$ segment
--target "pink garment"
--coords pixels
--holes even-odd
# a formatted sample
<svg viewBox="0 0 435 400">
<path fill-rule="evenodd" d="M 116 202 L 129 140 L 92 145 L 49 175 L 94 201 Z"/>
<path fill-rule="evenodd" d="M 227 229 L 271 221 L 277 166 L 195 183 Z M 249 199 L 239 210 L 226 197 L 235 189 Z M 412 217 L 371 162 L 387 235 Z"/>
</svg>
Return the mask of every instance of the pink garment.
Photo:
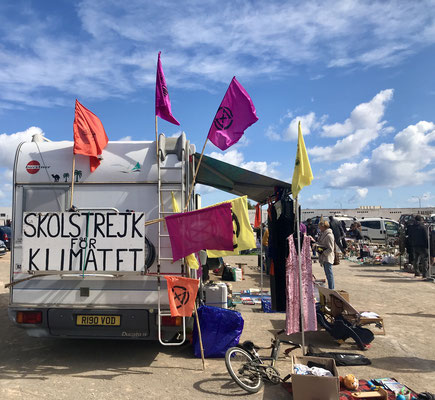
<svg viewBox="0 0 435 400">
<path fill-rule="evenodd" d="M 171 110 L 171 105 L 168 90 L 165 79 L 160 58 L 161 52 L 159 52 L 158 55 L 156 82 L 155 110 L 155 115 L 167 121 L 176 125 L 181 125 L 173 116 Z"/>
<path fill-rule="evenodd" d="M 238 82 L 234 76 L 231 82 L 216 114 L 208 134 L 208 139 L 220 149 L 225 150 L 234 144 L 238 142 L 243 135 L 245 130 L 259 119 L 256 114 L 255 107 L 249 95 L 239 82 Z"/>
<path fill-rule="evenodd" d="M 170 239 L 174 261 L 203 249 L 212 250 L 224 250 L 231 251 L 234 249 L 233 244 L 233 227 L 231 207 L 231 203 L 224 203 L 219 205 L 190 212 L 176 214 L 165 217 Z"/>
<path fill-rule="evenodd" d="M 289 250 L 289 255 L 286 261 L 286 278 L 287 296 L 286 319 L 286 334 L 296 333 L 301 331 L 300 322 L 300 300 L 299 277 L 299 272 L 298 255 L 295 246 L 293 236 L 288 236 Z M 310 250 L 310 240 L 305 234 L 301 250 L 302 284 L 304 315 L 304 331 L 317 331 L 317 322 L 315 304 L 311 257 Z"/>
</svg>

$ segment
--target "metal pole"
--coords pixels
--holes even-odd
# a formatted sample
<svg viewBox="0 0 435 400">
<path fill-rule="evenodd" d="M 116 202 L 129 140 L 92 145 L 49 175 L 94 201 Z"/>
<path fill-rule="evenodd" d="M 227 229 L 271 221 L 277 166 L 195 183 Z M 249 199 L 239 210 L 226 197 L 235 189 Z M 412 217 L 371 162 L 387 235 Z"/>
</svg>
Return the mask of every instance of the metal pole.
<svg viewBox="0 0 435 400">
<path fill-rule="evenodd" d="M 197 174 L 199 170 L 200 166 L 202 160 L 206 145 L 208 141 L 208 136 L 205 142 L 199 159 L 198 164 L 195 171 L 192 182 L 190 188 L 187 201 L 186 202 L 184 209 L 184 212 L 186 212 L 189 204 L 194 187 L 196 180 Z"/>
<path fill-rule="evenodd" d="M 264 287 L 263 280 L 263 267 L 264 269 L 263 260 L 263 231 L 262 214 L 262 210 L 260 205 L 260 208 L 260 256 L 261 260 L 260 265 L 260 290 L 261 290 L 260 294 L 261 302 L 263 299 L 263 285 Z"/>
<path fill-rule="evenodd" d="M 70 209 L 71 209 L 73 205 L 74 189 L 74 181 L 75 163 L 75 154 L 73 154 L 72 166 L 71 183 L 71 188 L 70 205 Z"/>
<path fill-rule="evenodd" d="M 295 200 L 296 208 L 297 234 L 298 252 L 299 279 L 300 304 L 301 327 L 302 347 L 302 354 L 305 355 L 305 349 L 304 316 L 303 296 L 302 275 L 302 270 L 301 247 L 300 223 L 299 211 L 298 196 Z"/>
</svg>

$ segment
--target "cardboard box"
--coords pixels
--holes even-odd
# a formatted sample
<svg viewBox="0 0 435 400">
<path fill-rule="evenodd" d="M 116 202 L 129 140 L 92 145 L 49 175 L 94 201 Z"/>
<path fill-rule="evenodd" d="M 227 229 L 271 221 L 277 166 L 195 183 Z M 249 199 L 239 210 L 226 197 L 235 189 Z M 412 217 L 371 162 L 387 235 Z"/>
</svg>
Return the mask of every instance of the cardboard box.
<svg viewBox="0 0 435 400">
<path fill-rule="evenodd" d="M 333 296 L 331 296 L 331 313 L 334 317 L 339 315 L 343 313 L 344 309 L 343 304 L 341 300 Z M 336 292 L 342 296 L 348 303 L 349 301 L 349 293 L 343 290 L 337 290 Z"/>
<path fill-rule="evenodd" d="M 337 370 L 335 361 L 330 358 L 299 356 L 292 356 L 292 376 L 291 378 L 293 394 L 293 400 L 337 400 L 339 397 L 339 376 Z M 294 370 L 293 366 L 296 364 L 308 365 L 309 360 L 324 367 L 324 368 L 332 372 L 334 376 L 332 377 L 321 377 L 310 375 L 300 375 L 294 374 Z"/>
</svg>

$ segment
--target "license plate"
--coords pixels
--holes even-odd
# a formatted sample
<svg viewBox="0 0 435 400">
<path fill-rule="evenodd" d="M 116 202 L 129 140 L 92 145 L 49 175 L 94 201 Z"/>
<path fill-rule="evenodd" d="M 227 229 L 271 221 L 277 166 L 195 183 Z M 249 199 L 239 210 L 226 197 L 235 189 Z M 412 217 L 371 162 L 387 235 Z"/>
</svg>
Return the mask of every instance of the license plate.
<svg viewBox="0 0 435 400">
<path fill-rule="evenodd" d="M 76 322 L 77 325 L 88 326 L 120 326 L 120 321 L 121 317 L 118 315 L 77 315 Z"/>
</svg>

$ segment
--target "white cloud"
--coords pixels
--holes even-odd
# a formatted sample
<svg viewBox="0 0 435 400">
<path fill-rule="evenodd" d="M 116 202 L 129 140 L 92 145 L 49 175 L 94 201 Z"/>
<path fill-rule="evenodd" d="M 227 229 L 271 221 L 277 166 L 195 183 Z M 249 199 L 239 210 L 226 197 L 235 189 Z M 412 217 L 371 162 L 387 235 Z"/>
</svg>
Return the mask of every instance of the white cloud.
<svg viewBox="0 0 435 400">
<path fill-rule="evenodd" d="M 132 136 L 126 136 L 121 138 L 120 137 L 119 141 L 132 141 Z"/>
<path fill-rule="evenodd" d="M 276 128 L 273 126 L 269 126 L 266 131 L 266 135 L 270 140 L 277 141 L 281 139 L 281 135 L 276 132 Z"/>
<path fill-rule="evenodd" d="M 383 143 L 372 151 L 371 158 L 365 158 L 361 162 L 341 164 L 336 170 L 331 170 L 326 173 L 330 176 L 329 186 L 337 188 L 348 187 L 363 187 L 386 186 L 392 188 L 410 185 L 412 186 L 434 181 L 435 177 L 435 124 L 431 122 L 421 121 L 414 125 L 410 125 L 395 136 L 393 143 Z"/>
<path fill-rule="evenodd" d="M 298 125 L 301 121 L 301 129 L 304 136 L 308 135 L 321 124 L 316 120 L 316 116 L 314 112 L 310 112 L 309 114 L 298 116 L 292 119 L 285 131 L 283 135 L 283 140 L 297 140 L 298 136 Z"/>
<path fill-rule="evenodd" d="M 31 141 L 33 134 L 43 134 L 42 130 L 38 127 L 31 127 L 24 131 L 8 134 L 4 133 L 0 134 L 0 167 L 4 167 L 12 171 L 15 155 L 15 151 L 18 145 L 22 142 L 27 141 Z"/>
<path fill-rule="evenodd" d="M 306 201 L 310 203 L 317 204 L 322 203 L 329 199 L 331 195 L 330 191 L 325 193 L 323 193 L 315 194 L 308 198 Z"/>
<path fill-rule="evenodd" d="M 270 139 L 275 141 L 282 140 L 289 141 L 293 140 L 297 140 L 298 136 L 298 125 L 301 121 L 301 129 L 304 136 L 308 135 L 314 131 L 319 129 L 326 120 L 327 119 L 327 115 L 317 118 L 315 113 L 313 112 L 304 115 L 300 115 L 293 117 L 293 113 L 288 112 L 286 115 L 280 118 L 280 125 L 288 118 L 292 118 L 285 129 L 279 129 L 279 130 L 283 130 L 281 134 L 277 132 L 278 130 L 278 127 L 274 125 L 269 126 L 266 132 L 266 136 Z"/>
<path fill-rule="evenodd" d="M 385 128 L 386 121 L 382 121 L 385 111 L 385 105 L 393 98 L 393 89 L 388 89 L 380 92 L 369 102 L 358 105 L 352 112 L 350 117 L 343 123 L 336 123 L 332 125 L 325 125 L 323 128 L 323 136 L 334 137 L 346 136 L 345 138 L 337 141 L 335 145 L 322 147 L 323 146 L 316 146 L 308 150 L 309 154 L 313 156 L 315 161 L 337 161 L 352 158 L 360 154 L 366 148 L 369 143 L 378 138 Z"/>
<path fill-rule="evenodd" d="M 260 77 L 277 78 L 291 74 L 301 65 L 319 65 L 333 68 L 379 66 L 391 66 L 435 43 L 434 3 L 427 1 L 420 2 L 380 1 L 363 2 L 332 0 L 309 2 L 281 2 L 277 0 L 227 3 L 192 0 L 183 2 L 165 1 L 152 3 L 135 0 L 124 2 L 101 0 L 84 0 L 77 3 L 64 18 L 74 26 L 74 31 L 66 31 L 66 21 L 43 13 L 35 6 L 16 8 L 13 17 L 6 12 L 0 12 L 0 32 L 3 46 L 0 50 L 0 107 L 19 107 L 25 104 L 44 106 L 70 104 L 73 96 L 92 98 L 125 97 L 154 83 L 156 58 L 160 46 L 163 51 L 163 62 L 169 87 L 212 88 L 215 82 L 229 82 L 235 70 L 244 81 Z M 313 79 L 320 77 L 317 71 L 313 70 Z"/>
<path fill-rule="evenodd" d="M 196 184 L 195 187 L 195 192 L 199 194 L 203 195 L 216 191 L 217 189 L 213 187 L 201 184 Z"/>
<path fill-rule="evenodd" d="M 359 197 L 361 198 L 365 198 L 367 196 L 368 192 L 368 188 L 357 188 L 356 191 Z"/>
<path fill-rule="evenodd" d="M 391 198 L 393 195 L 393 191 L 390 189 L 388 189 L 388 196 Z"/>
<path fill-rule="evenodd" d="M 212 152 L 209 156 L 217 159 L 224 162 L 235 165 L 240 167 L 260 174 L 265 175 L 279 179 L 279 173 L 276 168 L 280 165 L 278 162 L 267 163 L 266 161 L 245 161 L 243 153 L 237 150 L 229 150 L 224 153 Z"/>
</svg>

